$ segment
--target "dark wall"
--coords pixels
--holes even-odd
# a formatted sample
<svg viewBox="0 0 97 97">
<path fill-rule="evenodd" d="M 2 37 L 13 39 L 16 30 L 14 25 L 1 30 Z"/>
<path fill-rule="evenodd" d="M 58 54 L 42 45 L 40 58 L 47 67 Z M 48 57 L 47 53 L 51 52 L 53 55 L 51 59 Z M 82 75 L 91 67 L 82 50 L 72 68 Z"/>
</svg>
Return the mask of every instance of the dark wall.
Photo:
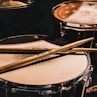
<svg viewBox="0 0 97 97">
<path fill-rule="evenodd" d="M 27 34 L 34 34 L 32 33 L 37 34 L 35 33 L 42 34 L 46 34 L 48 35 L 50 39 L 54 39 L 58 37 L 60 37 L 60 33 L 59 20 L 58 20 L 54 17 L 52 12 L 52 8 L 63 1 L 64 0 L 34 0 L 36 1 L 29 6 L 30 7 L 19 9 L 4 10 L 0 10 L 0 39 L 3 38 L 14 35 Z M 64 38 L 66 38 L 72 41 L 73 40 L 75 40 L 75 36 L 77 38 L 76 34 L 74 33 L 78 33 L 77 32 L 73 30 L 74 31 L 70 30 L 67 30 L 65 31 L 67 36 Z M 95 39 L 97 42 L 97 32 L 95 36 L 96 37 Z M 87 36 L 89 33 L 88 31 L 88 33 Z"/>
<path fill-rule="evenodd" d="M 18 9 L 4 10 L 0 10 L 0 38 L 4 38 L 9 36 L 23 34 L 31 34 L 35 33 L 36 35 L 36 33 L 41 34 L 46 34 L 52 39 L 56 37 L 60 36 L 59 29 L 59 21 L 54 17 L 52 12 L 52 8 L 61 2 L 61 0 L 37 0 L 33 3 L 27 8 Z"/>
</svg>

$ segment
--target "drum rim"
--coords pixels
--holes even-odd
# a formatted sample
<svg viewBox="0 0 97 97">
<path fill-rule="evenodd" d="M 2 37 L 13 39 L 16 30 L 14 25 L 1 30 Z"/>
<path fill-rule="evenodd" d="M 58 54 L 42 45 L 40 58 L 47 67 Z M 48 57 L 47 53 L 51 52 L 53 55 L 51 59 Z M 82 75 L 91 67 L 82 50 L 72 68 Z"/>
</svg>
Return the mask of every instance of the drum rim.
<svg viewBox="0 0 97 97">
<path fill-rule="evenodd" d="M 33 38 L 38 39 L 40 39 L 41 36 L 44 40 L 47 36 L 48 37 L 47 35 L 43 34 L 22 34 L 20 35 L 15 35 L 3 38 L 4 39 L 0 39 L 0 42 L 11 39 L 18 38 L 26 36 L 33 36 Z M 0 44 L 4 44 L 2 43 L 0 43 Z M 10 43 L 13 44 L 15 43 Z M 7 44 L 7 43 L 6 42 L 6 44 Z"/>
</svg>

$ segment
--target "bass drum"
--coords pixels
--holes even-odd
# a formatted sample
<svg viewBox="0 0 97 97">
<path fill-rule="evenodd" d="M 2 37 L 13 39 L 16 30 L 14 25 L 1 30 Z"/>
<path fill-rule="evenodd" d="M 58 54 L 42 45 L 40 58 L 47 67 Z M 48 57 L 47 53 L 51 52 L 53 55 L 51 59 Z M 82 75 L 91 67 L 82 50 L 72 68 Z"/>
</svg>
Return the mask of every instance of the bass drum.
<svg viewBox="0 0 97 97">
<path fill-rule="evenodd" d="M 85 94 L 85 90 L 88 86 L 90 82 L 91 74 L 92 69 L 91 66 L 90 58 L 88 54 L 82 53 L 78 52 L 80 53 L 71 54 L 65 53 L 64 55 L 58 54 L 52 55 L 47 58 L 43 59 L 41 59 L 41 61 L 34 63 L 28 65 L 30 66 L 28 66 L 14 70 L 0 74 L 0 95 L 2 95 L 2 97 L 83 97 Z M 22 35 L 20 36 L 16 36 L 8 38 L 1 40 L 1 47 L 22 48 L 35 47 L 39 47 L 56 48 L 60 46 L 48 42 L 40 38 L 38 37 L 40 36 L 26 35 Z M 13 54 L 0 54 L 0 66 L 4 66 L 5 65 L 19 60 L 23 58 L 25 58 L 29 56 L 31 56 L 34 54 L 15 54 L 11 53 Z"/>
</svg>

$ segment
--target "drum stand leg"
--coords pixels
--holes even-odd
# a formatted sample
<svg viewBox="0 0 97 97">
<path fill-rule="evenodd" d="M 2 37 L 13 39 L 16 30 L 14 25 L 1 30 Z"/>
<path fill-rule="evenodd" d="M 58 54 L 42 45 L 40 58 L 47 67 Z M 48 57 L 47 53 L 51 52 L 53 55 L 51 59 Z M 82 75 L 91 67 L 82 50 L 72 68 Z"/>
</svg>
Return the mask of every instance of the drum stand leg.
<svg viewBox="0 0 97 97">
<path fill-rule="evenodd" d="M 93 34 L 92 38 L 93 36 L 94 38 L 94 40 L 91 41 L 90 48 L 94 45 L 93 44 L 95 41 L 95 36 L 97 25 L 95 25 L 97 24 L 93 25 L 93 31 L 94 29 Z"/>
<path fill-rule="evenodd" d="M 86 88 L 88 87 L 92 80 L 91 75 L 90 73 L 89 75 L 84 78 L 84 85 L 82 89 L 82 92 L 81 97 L 85 97 L 86 95 Z M 94 71 L 92 69 L 94 68 L 91 67 L 91 71 L 89 72 Z"/>
<path fill-rule="evenodd" d="M 85 95 L 86 88 L 87 84 L 87 80 L 84 84 L 82 91 L 81 97 L 84 97 Z"/>
</svg>

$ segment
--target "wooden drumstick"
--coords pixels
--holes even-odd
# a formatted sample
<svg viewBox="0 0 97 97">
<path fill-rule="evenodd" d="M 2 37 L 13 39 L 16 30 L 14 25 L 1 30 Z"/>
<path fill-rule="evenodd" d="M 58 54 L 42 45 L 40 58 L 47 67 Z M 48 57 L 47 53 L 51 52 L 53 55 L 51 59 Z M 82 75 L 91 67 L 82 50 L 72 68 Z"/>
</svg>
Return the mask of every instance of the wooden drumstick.
<svg viewBox="0 0 97 97">
<path fill-rule="evenodd" d="M 77 51 L 82 52 L 97 52 L 97 48 L 73 48 L 73 49 L 69 51 L 74 52 L 79 52 Z"/>
<path fill-rule="evenodd" d="M 21 53 L 19 54 L 24 53 L 29 53 L 38 52 L 51 50 L 53 49 L 47 48 L 12 48 L 2 47 L 4 48 L 0 47 L 0 53 Z"/>
<path fill-rule="evenodd" d="M 6 66 L 1 66 L 0 69 L 0 73 L 6 72 L 11 70 L 26 66 L 30 64 L 34 61 L 34 62 L 41 59 L 53 54 L 57 53 L 61 51 L 67 50 L 81 45 L 88 42 L 93 40 L 95 38 L 92 37 L 90 38 L 89 38 L 81 40 L 71 43 L 68 44 L 60 47 L 59 48 L 44 52 L 45 53 L 41 53 L 37 55 L 32 56 L 22 59 L 19 60 L 9 64 L 4 65 Z"/>
<path fill-rule="evenodd" d="M 57 53 L 62 54 L 69 52 L 67 53 L 71 53 L 82 52 L 97 52 L 97 48 L 73 48 L 73 49 L 60 52 Z"/>
<path fill-rule="evenodd" d="M 20 53 L 18 54 L 25 53 L 25 54 L 38 52 L 48 51 L 53 49 L 55 48 L 1 48 L 0 46 L 0 53 Z M 70 50 L 65 50 L 65 52 L 97 52 L 97 48 L 74 48 Z M 63 50 L 63 52 L 64 52 L 64 51 Z"/>
</svg>

